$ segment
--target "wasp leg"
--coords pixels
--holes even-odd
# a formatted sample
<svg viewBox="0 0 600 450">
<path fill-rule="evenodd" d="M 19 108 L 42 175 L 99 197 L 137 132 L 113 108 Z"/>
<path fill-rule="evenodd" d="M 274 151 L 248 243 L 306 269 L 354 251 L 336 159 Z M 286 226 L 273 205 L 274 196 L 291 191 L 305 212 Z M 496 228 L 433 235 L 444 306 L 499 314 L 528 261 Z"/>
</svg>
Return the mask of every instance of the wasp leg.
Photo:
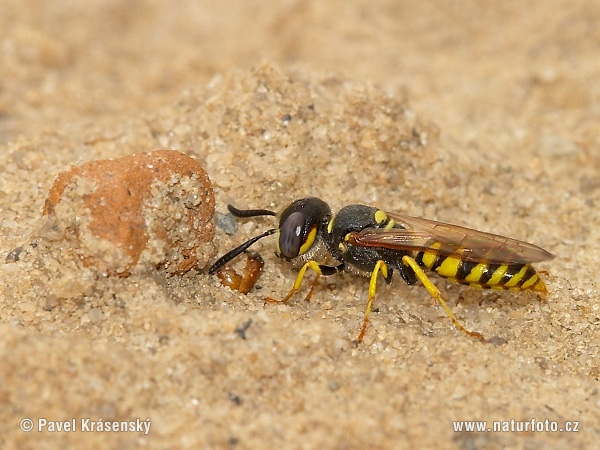
<svg viewBox="0 0 600 450">
<path fill-rule="evenodd" d="M 388 271 L 388 267 L 386 263 L 382 260 L 378 260 L 372 272 L 370 281 L 369 286 L 369 294 L 367 306 L 362 325 L 361 331 L 357 339 L 358 342 L 362 342 L 365 335 L 369 317 L 372 307 L 376 292 L 376 285 L 377 279 L 379 272 L 380 272 L 388 283 L 391 282 L 391 270 Z"/>
<path fill-rule="evenodd" d="M 305 301 L 309 302 L 312 297 L 314 289 L 315 289 L 321 276 L 321 274 L 320 273 L 316 273 L 315 277 L 312 282 L 308 292 L 305 298 Z"/>
<path fill-rule="evenodd" d="M 406 255 L 402 259 L 403 263 L 411 267 L 417 277 L 433 298 L 437 300 L 442 306 L 456 328 L 470 336 L 485 342 L 483 335 L 477 332 L 472 332 L 468 330 L 461 324 L 458 321 L 442 297 L 441 294 L 437 288 L 429 279 L 425 273 L 415 260 L 411 257 Z"/>
<path fill-rule="evenodd" d="M 304 276 L 306 272 L 310 267 L 319 277 L 320 275 L 329 276 L 340 272 L 345 268 L 343 263 L 336 266 L 329 266 L 320 264 L 313 260 L 311 260 L 304 264 L 298 273 L 295 281 L 293 287 L 283 300 L 277 300 L 269 297 L 265 299 L 267 302 L 286 303 L 299 289 Z M 312 292 L 312 288 L 309 293 L 310 295 Z"/>
<path fill-rule="evenodd" d="M 322 274 L 318 273 L 316 273 L 316 275 L 311 284 L 311 286 L 305 298 L 305 301 L 309 302 L 312 297 L 314 289 L 315 289 Z M 329 257 L 325 256 L 322 263 L 320 265 L 322 268 L 327 262 L 328 258 Z M 341 266 L 341 267 L 336 273 L 342 270 L 343 270 L 343 266 Z"/>
</svg>

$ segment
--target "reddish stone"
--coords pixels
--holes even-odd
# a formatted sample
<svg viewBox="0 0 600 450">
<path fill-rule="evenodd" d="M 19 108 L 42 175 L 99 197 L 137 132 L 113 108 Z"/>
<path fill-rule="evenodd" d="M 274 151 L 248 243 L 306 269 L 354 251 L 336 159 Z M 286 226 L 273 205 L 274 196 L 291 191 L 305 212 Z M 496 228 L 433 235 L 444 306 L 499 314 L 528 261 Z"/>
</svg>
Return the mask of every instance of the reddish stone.
<svg viewBox="0 0 600 450">
<path fill-rule="evenodd" d="M 169 272 L 184 272 L 197 265 L 206 265 L 210 256 L 210 243 L 214 235 L 212 219 L 214 212 L 214 196 L 209 179 L 203 168 L 195 159 L 177 151 L 162 150 L 153 152 L 137 154 L 113 160 L 101 160 L 89 162 L 69 169 L 58 176 L 45 203 L 43 214 L 51 216 L 58 214 L 58 205 L 66 201 L 73 206 L 60 213 L 64 216 L 75 210 L 73 217 L 66 220 L 78 223 L 72 229 L 79 238 L 83 234 L 81 226 L 87 226 L 94 237 L 108 241 L 121 250 L 127 260 L 115 265 L 95 251 L 79 253 L 86 265 L 96 266 L 112 275 L 128 275 L 132 267 L 137 264 L 143 251 L 148 249 L 152 256 L 144 259 L 144 263 L 164 264 Z M 78 222 L 77 199 L 79 195 L 91 215 L 91 220 Z M 153 242 L 152 248 L 148 248 L 151 238 L 164 242 Z M 164 255 L 157 254 L 157 249 L 164 249 Z M 80 248 L 90 248 L 88 242 Z"/>
</svg>

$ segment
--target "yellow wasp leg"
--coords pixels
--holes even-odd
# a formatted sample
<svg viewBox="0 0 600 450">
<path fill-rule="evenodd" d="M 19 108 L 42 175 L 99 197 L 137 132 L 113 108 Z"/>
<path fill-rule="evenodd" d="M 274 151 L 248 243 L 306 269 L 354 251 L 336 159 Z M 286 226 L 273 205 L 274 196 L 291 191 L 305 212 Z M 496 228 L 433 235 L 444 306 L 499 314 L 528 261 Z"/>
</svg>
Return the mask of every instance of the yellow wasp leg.
<svg viewBox="0 0 600 450">
<path fill-rule="evenodd" d="M 368 321 L 369 316 L 371 311 L 376 292 L 376 284 L 378 275 L 380 270 L 384 278 L 388 279 L 388 268 L 385 262 L 381 260 L 378 260 L 372 272 L 370 281 L 369 286 L 369 294 L 367 306 L 362 326 L 361 331 L 357 339 L 358 343 L 362 341 L 366 332 Z"/>
<path fill-rule="evenodd" d="M 442 297 L 441 294 L 437 288 L 429 279 L 423 270 L 413 258 L 405 254 L 402 259 L 403 263 L 411 267 L 419 280 L 424 286 L 433 298 L 437 300 L 442 306 L 456 328 L 468 335 L 479 339 L 485 342 L 485 340 L 482 334 L 475 332 L 468 331 L 462 324 L 460 324 Z"/>
<path fill-rule="evenodd" d="M 322 274 L 320 269 L 320 271 L 315 273 L 317 274 L 316 275 L 306 296 L 305 299 L 308 302 L 311 298 L 313 294 L 314 289 L 315 289 Z M 326 255 L 321 264 L 322 265 L 323 265 L 327 263 L 328 258 Z"/>
<path fill-rule="evenodd" d="M 313 260 L 311 260 L 304 264 L 298 273 L 295 281 L 293 287 L 284 299 L 278 300 L 268 297 L 265 301 L 271 302 L 282 303 L 286 303 L 292 297 L 294 293 L 298 291 L 300 287 L 304 276 L 308 268 L 310 268 L 316 272 L 317 276 L 320 276 L 322 273 L 320 264 Z M 312 294 L 312 290 L 308 294 Z"/>
<path fill-rule="evenodd" d="M 316 287 L 321 276 L 321 274 L 320 273 L 316 273 L 316 275 L 306 296 L 305 299 L 308 302 L 312 298 L 313 292 Z"/>
</svg>

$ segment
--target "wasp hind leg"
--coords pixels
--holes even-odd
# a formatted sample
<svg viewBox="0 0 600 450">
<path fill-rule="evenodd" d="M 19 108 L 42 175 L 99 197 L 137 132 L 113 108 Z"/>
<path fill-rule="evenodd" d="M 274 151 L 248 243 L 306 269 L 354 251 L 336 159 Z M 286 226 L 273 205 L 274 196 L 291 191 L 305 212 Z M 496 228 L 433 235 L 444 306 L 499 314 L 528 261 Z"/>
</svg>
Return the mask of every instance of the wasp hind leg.
<svg viewBox="0 0 600 450">
<path fill-rule="evenodd" d="M 425 273 L 415 260 L 411 257 L 406 255 L 402 257 L 402 262 L 413 270 L 418 279 L 428 291 L 430 295 L 440 303 L 456 328 L 470 336 L 485 342 L 485 338 L 480 333 L 467 330 L 456 318 L 442 297 L 441 294 L 437 288 L 429 279 Z"/>
<path fill-rule="evenodd" d="M 310 268 L 317 274 L 317 278 L 322 275 L 327 276 L 336 274 L 340 272 L 344 269 L 344 263 L 337 266 L 328 266 L 312 260 L 304 264 L 298 273 L 296 279 L 292 288 L 283 300 L 277 300 L 269 297 L 265 298 L 267 302 L 282 303 L 287 303 L 294 294 L 299 290 L 306 271 Z M 310 299 L 316 283 L 316 279 L 307 295 L 307 299 Z"/>
</svg>

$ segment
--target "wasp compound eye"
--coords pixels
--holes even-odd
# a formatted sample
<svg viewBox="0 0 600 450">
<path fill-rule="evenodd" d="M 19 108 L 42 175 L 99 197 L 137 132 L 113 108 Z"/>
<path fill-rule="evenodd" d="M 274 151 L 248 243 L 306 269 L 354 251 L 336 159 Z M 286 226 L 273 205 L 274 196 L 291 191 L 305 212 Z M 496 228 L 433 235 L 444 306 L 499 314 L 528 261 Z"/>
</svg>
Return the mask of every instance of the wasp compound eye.
<svg viewBox="0 0 600 450">
<path fill-rule="evenodd" d="M 299 255 L 304 239 L 304 230 L 306 223 L 306 218 L 304 214 L 300 212 L 294 212 L 288 216 L 280 227 L 279 242 L 279 249 L 283 257 L 287 259 L 291 259 Z"/>
</svg>

